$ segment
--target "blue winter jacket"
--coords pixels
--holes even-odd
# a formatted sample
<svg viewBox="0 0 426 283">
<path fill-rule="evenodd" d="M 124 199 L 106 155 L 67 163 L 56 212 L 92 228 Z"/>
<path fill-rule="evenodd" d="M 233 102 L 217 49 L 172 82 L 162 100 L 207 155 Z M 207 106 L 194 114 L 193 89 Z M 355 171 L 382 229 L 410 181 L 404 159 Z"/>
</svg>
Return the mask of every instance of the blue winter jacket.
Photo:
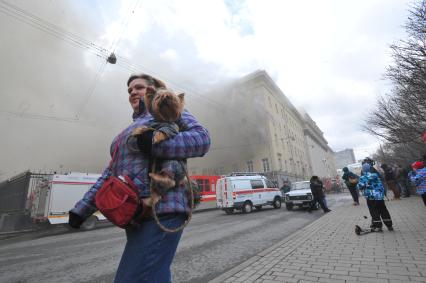
<svg viewBox="0 0 426 283">
<path fill-rule="evenodd" d="M 421 169 L 415 170 L 415 176 L 414 174 L 410 172 L 410 179 L 412 183 L 416 186 L 416 193 L 418 194 L 422 194 L 426 193 L 426 167 Z"/>
<path fill-rule="evenodd" d="M 358 189 L 363 190 L 363 194 L 366 199 L 369 200 L 383 200 L 384 198 L 384 188 L 382 183 L 377 173 L 373 173 L 367 172 L 362 175 L 359 179 L 358 186 L 357 184 Z"/>
</svg>

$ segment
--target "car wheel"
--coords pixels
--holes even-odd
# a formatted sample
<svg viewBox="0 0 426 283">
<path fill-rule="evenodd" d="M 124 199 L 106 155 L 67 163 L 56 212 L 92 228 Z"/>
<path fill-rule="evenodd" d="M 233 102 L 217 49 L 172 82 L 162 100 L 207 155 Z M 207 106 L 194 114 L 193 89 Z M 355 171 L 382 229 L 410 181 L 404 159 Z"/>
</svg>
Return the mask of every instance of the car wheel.
<svg viewBox="0 0 426 283">
<path fill-rule="evenodd" d="M 277 197 L 274 199 L 273 206 L 276 210 L 277 209 L 281 208 L 281 199 L 278 197 Z"/>
<path fill-rule="evenodd" d="M 82 223 L 81 228 L 81 229 L 86 231 L 93 230 L 96 226 L 98 220 L 96 219 L 98 218 L 92 215 L 86 221 Z"/>
<path fill-rule="evenodd" d="M 248 201 L 244 203 L 242 208 L 242 212 L 245 213 L 251 213 L 252 211 L 252 207 L 253 207 L 251 202 Z"/>
<path fill-rule="evenodd" d="M 261 210 L 262 209 L 262 205 L 259 205 L 255 206 L 256 210 Z"/>
<path fill-rule="evenodd" d="M 226 210 L 225 208 L 225 213 L 229 215 L 233 214 L 234 212 L 234 208 L 227 208 Z"/>
<path fill-rule="evenodd" d="M 293 204 L 291 203 L 286 203 L 286 209 L 290 211 L 291 210 L 293 209 Z"/>
</svg>

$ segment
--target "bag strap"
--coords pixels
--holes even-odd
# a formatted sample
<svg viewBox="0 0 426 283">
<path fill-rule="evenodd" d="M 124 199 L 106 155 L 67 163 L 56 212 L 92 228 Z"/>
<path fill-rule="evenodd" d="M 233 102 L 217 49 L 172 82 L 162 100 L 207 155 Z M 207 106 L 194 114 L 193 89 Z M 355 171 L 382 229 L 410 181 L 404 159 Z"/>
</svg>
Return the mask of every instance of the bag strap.
<svg viewBox="0 0 426 283">
<path fill-rule="evenodd" d="M 156 204 L 152 205 L 152 215 L 156 223 L 159 227 L 159 228 L 165 232 L 172 233 L 174 233 L 183 230 L 189 223 L 192 217 L 192 215 L 194 207 L 194 196 L 192 187 L 190 179 L 187 171 L 185 165 L 184 168 L 185 175 L 187 179 L 191 197 L 190 210 L 188 216 L 188 217 L 184 223 L 180 226 L 176 228 L 172 229 L 166 227 L 162 224 L 160 222 L 158 217 L 156 213 Z M 154 159 L 152 168 L 152 172 L 155 173 L 156 161 L 156 159 Z M 150 190 L 152 196 L 153 190 L 153 183 L 151 180 L 150 185 Z"/>
<path fill-rule="evenodd" d="M 112 166 L 116 156 L 117 156 L 117 154 L 120 142 L 124 133 L 126 129 L 124 129 L 119 135 L 116 142 L 114 149 L 113 154 L 108 167 L 110 170 L 112 175 Z"/>
</svg>

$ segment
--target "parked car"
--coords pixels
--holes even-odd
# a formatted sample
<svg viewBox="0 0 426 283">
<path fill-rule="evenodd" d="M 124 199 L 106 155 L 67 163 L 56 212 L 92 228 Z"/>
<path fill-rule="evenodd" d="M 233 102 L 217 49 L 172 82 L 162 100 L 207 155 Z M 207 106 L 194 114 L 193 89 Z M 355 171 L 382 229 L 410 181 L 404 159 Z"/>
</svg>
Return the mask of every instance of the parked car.
<svg viewBox="0 0 426 283">
<path fill-rule="evenodd" d="M 313 197 L 310 188 L 310 182 L 308 181 L 303 181 L 299 182 L 296 182 L 292 183 L 291 188 L 289 192 L 285 194 L 285 198 L 284 198 L 287 210 L 291 210 L 296 206 L 300 208 L 304 207 L 308 207 L 310 206 L 313 199 Z M 315 208 L 319 208 L 317 203 Z"/>
</svg>

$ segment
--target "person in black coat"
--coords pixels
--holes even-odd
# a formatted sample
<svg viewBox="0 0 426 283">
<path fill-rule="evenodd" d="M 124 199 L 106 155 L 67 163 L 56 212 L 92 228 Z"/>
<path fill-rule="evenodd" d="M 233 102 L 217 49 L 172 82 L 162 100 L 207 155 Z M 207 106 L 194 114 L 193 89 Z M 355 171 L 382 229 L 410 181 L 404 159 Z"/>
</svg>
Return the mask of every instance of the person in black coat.
<svg viewBox="0 0 426 283">
<path fill-rule="evenodd" d="M 309 212 L 314 208 L 316 203 L 320 203 L 319 204 L 325 213 L 332 211 L 327 207 L 325 200 L 325 197 L 323 185 L 322 181 L 317 177 L 319 176 L 312 176 L 310 180 L 310 188 L 312 193 L 313 199 L 312 203 L 311 201 L 311 205 L 308 209 L 308 213 Z"/>
</svg>

